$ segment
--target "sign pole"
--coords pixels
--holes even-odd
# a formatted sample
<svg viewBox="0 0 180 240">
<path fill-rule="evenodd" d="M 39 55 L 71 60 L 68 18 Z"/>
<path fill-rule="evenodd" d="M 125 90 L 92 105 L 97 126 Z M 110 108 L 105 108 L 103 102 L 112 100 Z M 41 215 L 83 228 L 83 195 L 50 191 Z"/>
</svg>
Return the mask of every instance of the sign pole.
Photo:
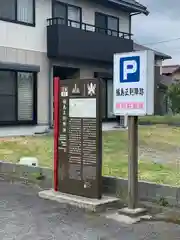
<svg viewBox="0 0 180 240">
<path fill-rule="evenodd" d="M 131 209 L 135 209 L 137 208 L 138 198 L 138 117 L 136 116 L 128 116 L 128 144 L 129 148 L 128 163 L 128 208 Z"/>
<path fill-rule="evenodd" d="M 128 207 L 123 209 L 121 212 L 122 213 L 133 216 L 144 214 L 145 209 L 138 208 L 138 116 L 154 115 L 154 52 L 150 50 L 144 50 L 146 51 L 141 51 L 125 53 L 118 53 L 114 54 L 113 75 L 113 79 L 114 115 L 123 115 L 128 116 L 128 149 L 129 147 L 128 156 Z"/>
</svg>

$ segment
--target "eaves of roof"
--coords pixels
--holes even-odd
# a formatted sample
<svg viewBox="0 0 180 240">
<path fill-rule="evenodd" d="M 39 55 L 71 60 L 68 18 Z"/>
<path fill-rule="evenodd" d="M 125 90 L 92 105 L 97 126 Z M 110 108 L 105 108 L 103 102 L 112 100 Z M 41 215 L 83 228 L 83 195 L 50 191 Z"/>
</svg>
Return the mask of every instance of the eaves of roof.
<svg viewBox="0 0 180 240">
<path fill-rule="evenodd" d="M 156 59 L 158 60 L 159 58 L 159 60 L 162 59 L 163 60 L 172 59 L 172 57 L 164 53 L 157 51 L 153 49 L 151 49 L 142 45 L 140 45 L 136 43 L 134 43 L 133 46 L 134 46 L 134 50 L 136 51 L 149 50 L 153 50 L 155 54 Z"/>
<path fill-rule="evenodd" d="M 134 13 L 144 13 L 142 14 L 148 15 L 149 13 L 148 8 L 134 0 L 108 0 L 108 2 L 115 4 L 127 9 L 129 12 Z"/>
</svg>

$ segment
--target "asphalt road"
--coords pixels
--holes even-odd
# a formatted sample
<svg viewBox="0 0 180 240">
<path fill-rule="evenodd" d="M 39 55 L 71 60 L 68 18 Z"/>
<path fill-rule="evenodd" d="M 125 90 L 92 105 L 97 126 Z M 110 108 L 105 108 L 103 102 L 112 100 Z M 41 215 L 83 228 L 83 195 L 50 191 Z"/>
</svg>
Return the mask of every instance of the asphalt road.
<svg viewBox="0 0 180 240">
<path fill-rule="evenodd" d="M 103 217 L 92 215 L 85 213 L 81 210 L 67 207 L 66 205 L 41 199 L 37 196 L 38 190 L 37 188 L 24 185 L 19 183 L 13 184 L 6 182 L 0 181 L 0 240 L 77 240 L 157 240 L 169 240 L 180 239 L 180 226 L 171 224 L 154 222 L 142 223 L 131 225 L 126 225 L 120 224 L 114 221 L 108 220 Z"/>
</svg>

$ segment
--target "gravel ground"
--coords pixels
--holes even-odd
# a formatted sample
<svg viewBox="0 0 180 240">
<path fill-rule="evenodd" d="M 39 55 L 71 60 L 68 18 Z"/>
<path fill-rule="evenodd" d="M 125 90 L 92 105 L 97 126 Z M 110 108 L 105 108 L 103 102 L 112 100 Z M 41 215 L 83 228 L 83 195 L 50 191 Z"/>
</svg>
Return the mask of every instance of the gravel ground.
<svg viewBox="0 0 180 240">
<path fill-rule="evenodd" d="M 145 222 L 134 225 L 129 225 L 121 224 L 117 222 L 105 219 L 104 217 L 85 213 L 81 210 L 68 207 L 66 205 L 41 199 L 37 196 L 38 190 L 37 188 L 17 183 L 12 184 L 8 182 L 0 181 L 0 240 L 7 240 L 61 240 L 106 240 L 159 240 L 180 239 L 180 226 L 168 223 L 154 222 Z"/>
</svg>

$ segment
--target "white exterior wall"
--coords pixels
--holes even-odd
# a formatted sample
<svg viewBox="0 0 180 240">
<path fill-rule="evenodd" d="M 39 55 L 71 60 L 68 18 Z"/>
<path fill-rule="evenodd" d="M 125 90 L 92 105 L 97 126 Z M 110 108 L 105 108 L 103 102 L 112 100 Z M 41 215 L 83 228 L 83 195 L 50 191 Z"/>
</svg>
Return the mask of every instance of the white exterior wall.
<svg viewBox="0 0 180 240">
<path fill-rule="evenodd" d="M 47 22 L 46 20 L 52 16 L 52 12 L 51 1 L 49 0 L 36 0 L 36 26 L 34 27 L 3 21 L 0 21 L 1 36 L 0 37 L 0 46 L 13 48 L 20 49 L 35 51 L 43 52 L 47 52 L 46 39 L 46 30 Z"/>
<path fill-rule="evenodd" d="M 155 60 L 155 65 L 158 66 L 162 66 L 163 60 Z"/>
<path fill-rule="evenodd" d="M 47 52 L 46 33 L 47 19 L 52 17 L 52 7 L 51 0 L 36 0 L 36 26 L 34 27 L 3 21 L 0 21 L 1 36 L 0 39 L 0 46 L 9 47 L 19 49 L 29 50 L 34 51 Z M 95 23 L 95 12 L 98 11 L 107 14 L 119 17 L 120 31 L 129 33 L 129 19 L 128 14 L 112 9 L 106 8 L 100 5 L 94 3 L 87 0 L 63 0 L 60 2 L 65 2 L 71 4 L 76 5 L 82 8 L 82 22 L 87 23 L 94 25 Z"/>
</svg>

